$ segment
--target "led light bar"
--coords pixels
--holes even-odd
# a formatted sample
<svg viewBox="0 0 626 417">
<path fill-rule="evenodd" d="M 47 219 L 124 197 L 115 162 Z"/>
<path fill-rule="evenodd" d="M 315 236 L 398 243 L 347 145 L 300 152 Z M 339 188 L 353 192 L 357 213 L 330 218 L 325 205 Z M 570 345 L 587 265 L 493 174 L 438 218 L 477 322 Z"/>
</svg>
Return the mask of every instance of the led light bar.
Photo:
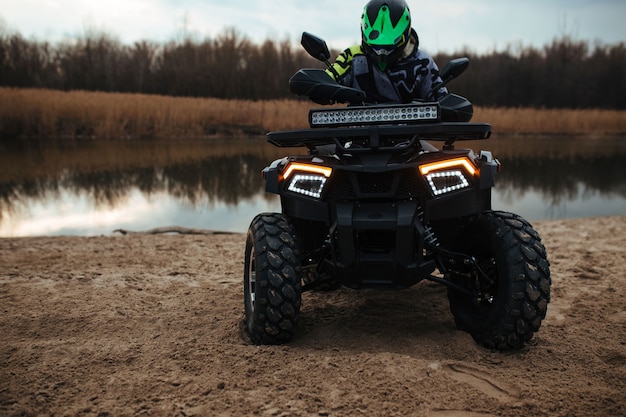
<svg viewBox="0 0 626 417">
<path fill-rule="evenodd" d="M 399 123 L 406 124 L 410 124 L 439 121 L 439 107 L 438 103 L 414 103 L 416 104 L 398 105 L 372 106 L 363 106 L 332 109 L 327 109 L 311 110 L 309 113 L 309 122 L 311 127 L 351 126 L 358 125 Z"/>
</svg>

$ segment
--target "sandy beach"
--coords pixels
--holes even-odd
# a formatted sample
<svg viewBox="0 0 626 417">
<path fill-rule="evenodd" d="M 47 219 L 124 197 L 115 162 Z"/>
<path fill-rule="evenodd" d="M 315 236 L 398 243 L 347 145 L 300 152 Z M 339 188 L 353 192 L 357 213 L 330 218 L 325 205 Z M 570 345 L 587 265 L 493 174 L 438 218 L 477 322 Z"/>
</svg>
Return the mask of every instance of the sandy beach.
<svg viewBox="0 0 626 417">
<path fill-rule="evenodd" d="M 528 346 L 519 351 L 495 352 L 479 347 L 468 334 L 456 330 L 443 286 L 426 281 L 401 292 L 358 291 L 310 292 L 304 293 L 301 324 L 294 342 L 283 346 L 254 346 L 242 331 L 244 235 L 118 235 L 91 237 L 0 238 L 0 415 L 5 416 L 383 416 L 474 417 L 503 416 L 626 416 L 626 216 L 585 219 L 533 222 L 547 249 L 552 271 L 552 298 L 544 324 Z"/>
</svg>

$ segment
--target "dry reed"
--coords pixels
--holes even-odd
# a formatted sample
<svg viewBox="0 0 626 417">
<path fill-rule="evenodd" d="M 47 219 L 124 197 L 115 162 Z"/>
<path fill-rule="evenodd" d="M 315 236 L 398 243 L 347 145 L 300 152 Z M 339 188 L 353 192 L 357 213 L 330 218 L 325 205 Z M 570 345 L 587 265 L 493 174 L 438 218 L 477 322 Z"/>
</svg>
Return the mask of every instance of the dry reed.
<svg viewBox="0 0 626 417">
<path fill-rule="evenodd" d="M 473 120 L 489 122 L 493 127 L 493 131 L 499 134 L 503 134 L 578 135 L 595 135 L 599 136 L 612 135 L 626 135 L 626 110 L 574 109 L 543 109 L 521 108 L 487 108 L 477 107 Z"/>
<path fill-rule="evenodd" d="M 0 88 L 0 135 L 7 137 L 23 136 L 86 137 L 109 138 L 140 137 L 171 138 L 216 136 L 222 134 L 261 134 L 271 130 L 302 128 L 307 126 L 307 109 L 316 105 L 304 100 L 276 100 L 260 101 L 173 97 L 150 95 L 77 91 L 65 92 L 53 90 Z M 547 134 L 626 135 L 626 110 L 584 110 L 509 108 L 488 108 L 476 107 L 474 120 L 492 123 L 495 134 Z"/>
</svg>

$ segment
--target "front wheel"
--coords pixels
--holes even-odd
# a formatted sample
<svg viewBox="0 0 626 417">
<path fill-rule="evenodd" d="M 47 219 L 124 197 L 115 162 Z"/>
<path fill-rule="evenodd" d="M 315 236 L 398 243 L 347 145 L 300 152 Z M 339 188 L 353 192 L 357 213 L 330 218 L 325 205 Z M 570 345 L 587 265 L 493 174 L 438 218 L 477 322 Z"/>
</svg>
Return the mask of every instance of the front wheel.
<svg viewBox="0 0 626 417">
<path fill-rule="evenodd" d="M 515 214 L 503 212 L 487 212 L 473 218 L 464 224 L 462 233 L 455 250 L 475 258 L 477 266 L 469 274 L 467 270 L 449 272 L 448 279 L 472 292 L 474 297 L 449 287 L 448 294 L 451 310 L 458 328 L 469 332 L 477 342 L 485 347 L 501 349 L 520 348 L 539 330 L 542 321 L 545 317 L 550 299 L 550 290 L 551 280 L 546 251 L 538 234 L 527 221 Z"/>
<path fill-rule="evenodd" d="M 253 342 L 259 344 L 281 344 L 291 340 L 299 319 L 301 303 L 300 261 L 297 240 L 293 227 L 284 215 L 276 213 L 265 213 L 254 217 L 247 234 L 244 265 L 244 302 L 247 331 Z"/>
</svg>

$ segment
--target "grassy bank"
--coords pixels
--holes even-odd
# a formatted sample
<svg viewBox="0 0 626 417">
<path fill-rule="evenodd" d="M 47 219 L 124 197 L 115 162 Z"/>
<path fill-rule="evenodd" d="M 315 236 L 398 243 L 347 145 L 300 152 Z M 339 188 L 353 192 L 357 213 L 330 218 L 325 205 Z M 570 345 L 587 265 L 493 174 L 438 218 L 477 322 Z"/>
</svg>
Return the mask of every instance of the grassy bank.
<svg viewBox="0 0 626 417">
<path fill-rule="evenodd" d="M 0 137 L 24 137 L 35 136 L 116 138 L 125 137 L 155 137 L 159 138 L 262 134 L 268 131 L 306 127 L 308 123 L 308 109 L 317 105 L 305 100 L 276 100 L 264 101 L 226 100 L 206 98 L 190 98 L 135 94 L 119 94 L 78 91 L 65 92 L 52 90 L 0 88 Z M 626 135 L 626 111 L 602 110 L 554 110 L 519 108 L 486 108 L 476 107 L 473 120 L 491 123 L 496 134 L 605 135 Z"/>
</svg>

